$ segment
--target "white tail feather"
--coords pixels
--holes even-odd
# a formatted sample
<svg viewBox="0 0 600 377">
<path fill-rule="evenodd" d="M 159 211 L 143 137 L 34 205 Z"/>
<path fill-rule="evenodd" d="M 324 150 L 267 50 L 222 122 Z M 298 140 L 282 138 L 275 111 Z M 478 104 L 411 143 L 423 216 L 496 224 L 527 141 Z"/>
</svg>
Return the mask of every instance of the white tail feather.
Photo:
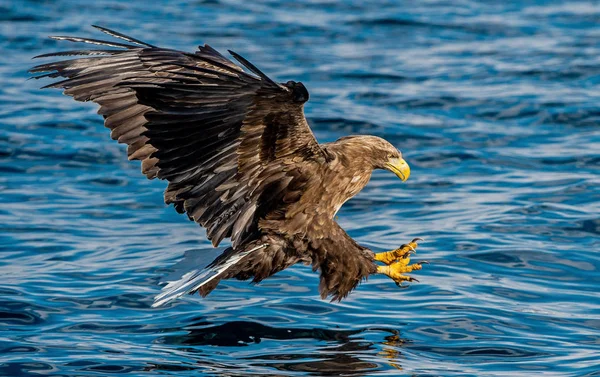
<svg viewBox="0 0 600 377">
<path fill-rule="evenodd" d="M 192 292 L 197 290 L 217 277 L 229 268 L 239 262 L 245 257 L 252 252 L 268 246 L 264 244 L 251 249 L 235 254 L 223 262 L 213 266 L 201 269 L 195 269 L 186 273 L 178 280 L 174 281 L 170 281 L 162 288 L 162 292 L 155 297 L 152 307 L 159 307 L 187 293 Z"/>
</svg>

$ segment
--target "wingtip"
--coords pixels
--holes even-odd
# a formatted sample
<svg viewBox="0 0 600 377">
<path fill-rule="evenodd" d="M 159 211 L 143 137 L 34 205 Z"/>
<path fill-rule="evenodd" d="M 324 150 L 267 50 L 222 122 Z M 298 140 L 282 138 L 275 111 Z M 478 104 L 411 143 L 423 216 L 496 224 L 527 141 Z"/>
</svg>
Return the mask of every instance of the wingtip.
<svg viewBox="0 0 600 377">
<path fill-rule="evenodd" d="M 56 83 L 53 83 L 46 85 L 40 88 L 41 89 L 48 89 L 54 87 L 55 87 Z M 33 77 L 36 78 L 38 77 Z"/>
<path fill-rule="evenodd" d="M 102 26 L 97 25 L 93 24 L 91 26 L 96 29 L 101 31 L 107 34 L 112 35 L 112 33 L 116 33 L 114 31 Z"/>
<path fill-rule="evenodd" d="M 47 54 L 42 54 L 34 56 L 32 59 L 32 60 L 35 59 L 43 58 L 47 57 L 51 57 L 56 54 L 54 53 L 45 53 Z"/>
<path fill-rule="evenodd" d="M 241 56 L 234 51 L 233 51 L 229 49 L 227 50 L 229 54 L 235 58 L 235 59 L 239 61 L 239 59 Z"/>
<path fill-rule="evenodd" d="M 227 50 L 235 59 L 245 67 L 264 81 L 269 84 L 279 87 L 280 86 L 276 83 L 260 70 L 246 59 L 237 53 L 231 50 Z"/>
<path fill-rule="evenodd" d="M 138 39 L 131 37 L 121 33 L 102 26 L 96 25 L 90 25 L 93 27 L 102 32 L 111 36 L 115 38 L 124 40 L 134 44 L 151 48 L 155 48 L 157 47 L 153 45 L 142 41 Z"/>
<path fill-rule="evenodd" d="M 227 49 L 228 53 L 232 56 L 237 60 L 243 64 L 245 64 L 243 63 L 248 61 L 244 58 L 244 57 L 232 50 Z"/>
</svg>

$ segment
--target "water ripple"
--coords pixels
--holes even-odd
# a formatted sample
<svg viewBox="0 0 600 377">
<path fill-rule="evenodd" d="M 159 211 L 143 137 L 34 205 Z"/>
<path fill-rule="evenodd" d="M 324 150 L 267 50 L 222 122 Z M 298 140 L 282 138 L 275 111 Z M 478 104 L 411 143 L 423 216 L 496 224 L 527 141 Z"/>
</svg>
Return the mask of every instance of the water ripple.
<svg viewBox="0 0 600 377">
<path fill-rule="evenodd" d="M 0 271 L 0 374 L 14 376 L 93 376 L 111 374 L 243 376 L 256 375 L 297 376 L 428 375 L 485 376 L 517 375 L 597 376 L 600 359 L 600 257 L 599 107 L 600 57 L 598 25 L 600 10 L 595 2 L 462 2 L 316 1 L 286 2 L 266 1 L 124 2 L 101 0 L 87 4 L 65 0 L 50 3 L 28 0 L 0 5 L 0 74 L 3 84 L 0 88 Z M 426 239 L 415 258 L 432 262 L 418 277 L 421 282 L 402 289 L 376 275 L 340 304 L 318 300 L 318 279 L 308 266 L 295 266 L 256 286 L 228 280 L 208 298 L 188 297 L 158 309 L 150 308 L 162 278 L 186 263 L 176 263 L 185 255 L 209 257 L 203 231 L 162 204 L 163 183 L 143 180 L 137 163 L 126 162 L 124 147 L 111 142 L 93 105 L 76 103 L 52 91 L 39 91 L 39 82 L 25 80 L 32 56 L 66 47 L 45 37 L 52 34 L 94 35 L 90 24 L 106 25 L 162 46 L 190 50 L 202 42 L 241 53 L 280 81 L 303 80 L 312 95 L 305 112 L 319 140 L 327 142 L 348 134 L 372 134 L 384 137 L 399 147 L 413 169 L 411 179 L 402 185 L 386 172 L 376 172 L 367 188 L 339 211 L 338 220 L 356 240 L 377 251 L 394 248 L 417 235 Z"/>
</svg>

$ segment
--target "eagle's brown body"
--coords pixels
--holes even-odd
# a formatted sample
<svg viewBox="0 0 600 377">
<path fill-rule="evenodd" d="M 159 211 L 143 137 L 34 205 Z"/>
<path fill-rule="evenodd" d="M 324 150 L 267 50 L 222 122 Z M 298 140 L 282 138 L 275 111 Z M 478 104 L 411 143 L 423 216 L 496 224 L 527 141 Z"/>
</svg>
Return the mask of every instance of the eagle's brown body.
<svg viewBox="0 0 600 377">
<path fill-rule="evenodd" d="M 303 194 L 293 201 L 272 211 L 259 221 L 260 235 L 256 242 L 250 243 L 245 247 L 253 247 L 259 244 L 269 244 L 266 248 L 257 251 L 247 258 L 245 262 L 230 269 L 224 278 L 234 277 L 245 280 L 252 277 L 256 283 L 298 262 L 309 264 L 321 271 L 320 293 L 324 297 L 331 294 L 335 300 L 344 297 L 362 280 L 377 270 L 373 252 L 357 244 L 334 220 L 335 215 L 343 203 L 358 193 L 369 181 L 373 168 L 370 161 L 366 161 L 366 141 L 370 136 L 345 138 L 322 146 L 328 157 L 325 161 L 307 163 L 305 166 L 296 166 L 295 169 L 310 171 Z M 216 283 L 201 289 L 201 294 L 206 294 L 215 287 Z M 372 142 L 378 144 L 378 140 L 372 137 Z M 289 166 L 295 166 L 291 160 Z"/>
<path fill-rule="evenodd" d="M 371 136 L 351 136 L 323 145 L 318 144 L 304 117 L 303 107 L 309 96 L 304 85 L 290 81 L 284 84 L 275 83 L 245 59 L 232 52 L 233 56 L 255 75 L 248 73 L 207 45 L 192 54 L 157 47 L 103 28 L 98 29 L 129 43 L 120 43 L 70 37 L 53 38 L 113 47 L 108 49 L 67 51 L 43 56 L 86 56 L 37 66 L 31 72 L 51 72 L 38 77 L 62 77 L 66 79 L 48 86 L 62 88 L 77 100 L 97 102 L 112 138 L 128 145 L 128 158 L 142 161 L 142 171 L 147 177 L 168 180 L 164 201 L 207 229 L 207 236 L 216 247 L 224 238 L 230 238 L 233 245 L 211 264 L 219 273 L 193 289 L 205 295 L 215 288 L 220 280 L 230 278 L 262 280 L 298 262 L 310 264 L 321 273 L 320 294 L 324 297 L 343 298 L 364 278 L 378 270 L 375 253 L 359 245 L 340 228 L 333 218 L 342 204 L 355 195 L 367 184 L 374 169 L 390 169 L 403 179 L 408 178 L 409 170 L 399 151 L 383 139 Z"/>
</svg>

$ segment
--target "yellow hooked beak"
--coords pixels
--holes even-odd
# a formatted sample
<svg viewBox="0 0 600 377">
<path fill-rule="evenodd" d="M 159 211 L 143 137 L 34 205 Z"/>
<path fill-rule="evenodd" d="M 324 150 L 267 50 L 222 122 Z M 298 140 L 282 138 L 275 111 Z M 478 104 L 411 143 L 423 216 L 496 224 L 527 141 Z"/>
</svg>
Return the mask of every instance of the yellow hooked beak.
<svg viewBox="0 0 600 377">
<path fill-rule="evenodd" d="M 410 174 L 410 167 L 404 159 L 398 158 L 392 158 L 385 164 L 387 169 L 394 173 L 404 182 L 409 178 Z"/>
</svg>

